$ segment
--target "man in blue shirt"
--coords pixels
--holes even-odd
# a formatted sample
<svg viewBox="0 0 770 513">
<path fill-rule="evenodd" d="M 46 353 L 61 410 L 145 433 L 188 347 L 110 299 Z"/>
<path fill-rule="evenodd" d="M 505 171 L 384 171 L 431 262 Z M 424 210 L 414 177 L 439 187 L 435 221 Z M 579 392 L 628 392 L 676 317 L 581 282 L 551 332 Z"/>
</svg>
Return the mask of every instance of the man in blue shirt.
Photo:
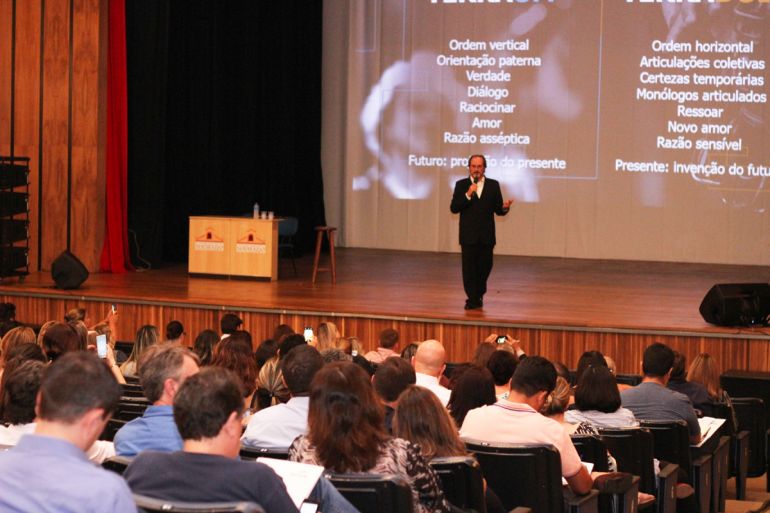
<svg viewBox="0 0 770 513">
<path fill-rule="evenodd" d="M 241 382 L 231 371 L 218 367 L 210 366 L 188 379 L 181 387 L 174 401 L 174 415 L 184 442 L 183 450 L 170 453 L 146 451 L 136 457 L 124 472 L 124 477 L 134 493 L 168 501 L 218 502 L 247 501 L 255 502 L 271 513 L 299 513 L 280 477 L 270 467 L 260 462 L 239 460 L 241 427 L 244 408 Z M 319 511 L 339 513 L 359 513 L 334 487 L 327 479 L 320 477 L 310 495 L 310 500 L 319 504 Z"/>
<path fill-rule="evenodd" d="M 47 369 L 42 380 L 38 397 L 38 416 L 34 434 L 25 435 L 14 448 L 0 455 L 0 511 L 7 512 L 95 513 L 108 511 L 118 513 L 136 513 L 136 507 L 126 483 L 117 475 L 104 470 L 88 461 L 84 451 L 93 444 L 105 427 L 109 418 L 118 406 L 121 389 L 107 366 L 92 353 L 77 351 L 63 355 Z"/>
<path fill-rule="evenodd" d="M 173 401 L 178 389 L 185 380 L 199 371 L 197 356 L 185 348 L 176 344 L 159 344 L 148 349 L 141 359 L 138 371 L 144 394 L 152 404 L 145 412 L 143 416 L 129 422 L 116 433 L 114 440 L 116 455 L 131 457 L 144 450 L 151 450 L 169 452 L 181 450 L 183 443 L 174 421 L 173 412 Z"/>
</svg>

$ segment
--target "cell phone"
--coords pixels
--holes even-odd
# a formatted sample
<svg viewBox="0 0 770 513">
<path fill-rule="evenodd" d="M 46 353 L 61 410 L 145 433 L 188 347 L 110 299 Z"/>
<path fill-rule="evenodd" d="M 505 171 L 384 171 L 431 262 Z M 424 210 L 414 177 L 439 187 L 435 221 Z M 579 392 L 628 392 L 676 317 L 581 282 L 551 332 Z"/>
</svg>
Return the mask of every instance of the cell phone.
<svg viewBox="0 0 770 513">
<path fill-rule="evenodd" d="M 497 344 L 502 344 L 506 343 L 507 339 L 506 336 L 502 335 L 504 336 L 498 336 L 496 340 Z"/>
<path fill-rule="evenodd" d="M 97 352 L 98 357 L 103 359 L 107 357 L 107 337 L 104 333 L 96 336 L 96 340 Z"/>
<path fill-rule="evenodd" d="M 316 513 L 318 509 L 319 505 L 316 503 L 311 502 L 307 501 L 305 501 L 301 504 L 300 509 L 300 513 Z"/>
<path fill-rule="evenodd" d="M 117 312 L 117 308 L 116 304 L 112 304 L 111 306 L 111 310 L 112 314 L 116 314 Z"/>
<path fill-rule="evenodd" d="M 303 335 L 306 342 L 310 342 L 313 338 L 314 335 L 311 327 L 305 327 Z"/>
</svg>

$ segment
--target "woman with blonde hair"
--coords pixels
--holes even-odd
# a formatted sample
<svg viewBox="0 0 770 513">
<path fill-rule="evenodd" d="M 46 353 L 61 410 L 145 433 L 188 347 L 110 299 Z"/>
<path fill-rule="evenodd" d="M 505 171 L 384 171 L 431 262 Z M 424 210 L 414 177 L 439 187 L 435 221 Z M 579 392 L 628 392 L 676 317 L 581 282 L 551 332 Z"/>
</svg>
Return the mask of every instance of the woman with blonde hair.
<svg viewBox="0 0 770 513">
<path fill-rule="evenodd" d="M 721 388 L 720 380 L 721 370 L 718 362 L 709 353 L 699 353 L 692 362 L 687 373 L 687 381 L 694 383 L 698 383 L 706 388 L 710 401 L 714 403 L 721 403 L 727 405 L 732 413 L 731 420 L 733 424 L 733 428 L 737 430 L 737 418 L 733 407 L 731 398 L 725 390 Z"/>
<path fill-rule="evenodd" d="M 335 324 L 331 322 L 324 322 L 319 325 L 317 332 L 317 348 L 319 352 L 325 349 L 335 348 L 341 336 Z"/>
<path fill-rule="evenodd" d="M 4 368 L 7 362 L 7 354 L 13 349 L 24 344 L 29 343 L 36 344 L 36 337 L 34 332 L 31 328 L 23 326 L 18 326 L 10 330 L 4 335 L 0 341 L 0 376 L 2 376 Z"/>
<path fill-rule="evenodd" d="M 132 351 L 127 360 L 120 366 L 120 370 L 124 377 L 138 377 L 139 365 L 139 361 L 144 352 L 151 346 L 160 342 L 160 334 L 156 326 L 150 325 L 144 325 L 137 331 L 136 338 Z"/>
</svg>

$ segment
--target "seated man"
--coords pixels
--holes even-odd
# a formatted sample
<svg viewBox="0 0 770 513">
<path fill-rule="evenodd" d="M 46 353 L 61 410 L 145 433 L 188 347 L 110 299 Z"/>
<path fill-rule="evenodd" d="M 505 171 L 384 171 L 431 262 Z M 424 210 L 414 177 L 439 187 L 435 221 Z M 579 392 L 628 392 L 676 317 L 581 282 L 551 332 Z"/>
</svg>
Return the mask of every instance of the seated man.
<svg viewBox="0 0 770 513">
<path fill-rule="evenodd" d="M 687 423 L 691 442 L 696 445 L 701 439 L 700 427 L 693 407 L 688 397 L 678 392 L 671 390 L 666 387 L 670 377 L 674 359 L 674 351 L 662 343 L 654 343 L 645 349 L 643 356 L 643 370 L 644 376 L 642 382 L 638 385 L 621 392 L 622 407 L 631 410 L 636 418 L 642 420 L 683 420 Z"/>
<path fill-rule="evenodd" d="M 150 347 L 142 356 L 139 375 L 144 395 L 152 404 L 142 416 L 131 421 L 118 430 L 114 438 L 115 451 L 120 456 L 131 457 L 146 449 L 171 452 L 182 449 L 182 439 L 174 422 L 173 413 L 173 400 L 179 388 L 186 378 L 198 372 L 198 357 L 187 349 L 173 344 L 157 344 Z"/>
<path fill-rule="evenodd" d="M 239 454 L 242 416 L 244 409 L 240 381 L 231 371 L 218 367 L 208 367 L 188 379 L 182 384 L 174 402 L 174 417 L 184 442 L 183 451 L 168 453 L 146 451 L 137 456 L 127 468 L 123 476 L 134 493 L 160 499 L 181 501 L 208 502 L 251 501 L 259 504 L 270 513 L 296 513 L 297 509 L 290 498 L 282 481 L 269 467 L 260 463 L 237 459 Z M 357 511 L 327 481 L 321 477 L 311 497 L 320 504 L 320 510 L 326 512 L 353 512 Z"/>
<path fill-rule="evenodd" d="M 394 356 L 386 359 L 379 365 L 372 379 L 373 386 L 385 409 L 384 423 L 388 432 L 392 433 L 392 419 L 398 402 L 398 398 L 403 391 L 410 385 L 416 384 L 416 376 L 414 370 L 408 362 L 399 356 Z"/>
<path fill-rule="evenodd" d="M 416 385 L 424 387 L 434 392 L 444 406 L 448 403 L 451 392 L 449 389 L 439 384 L 439 380 L 444 371 L 446 354 L 443 346 L 438 340 L 426 340 L 419 345 L 415 354 L 411 362 L 415 370 L 416 376 Z"/>
<path fill-rule="evenodd" d="M 378 364 L 382 363 L 387 358 L 394 356 L 400 356 L 398 352 L 399 333 L 397 330 L 390 328 L 386 328 L 380 333 L 378 346 L 376 350 L 367 353 L 363 356 L 371 362 Z"/>
<path fill-rule="evenodd" d="M 557 374 L 553 364 L 546 359 L 538 356 L 529 356 L 519 363 L 512 378 L 508 399 L 502 399 L 493 404 L 470 410 L 464 420 L 459 434 L 462 438 L 494 443 L 518 443 L 551 444 L 560 452 L 562 473 L 572 491 L 578 494 L 585 494 L 591 489 L 593 482 L 591 476 L 583 465 L 570 437 L 560 423 L 539 413 L 555 387 Z"/>
<path fill-rule="evenodd" d="M 88 461 L 84 451 L 91 447 L 105 427 L 110 416 L 116 410 L 122 390 L 110 371 L 96 355 L 81 350 L 63 355 L 44 372 L 37 400 L 37 416 L 34 434 L 24 435 L 15 447 L 0 454 L 0 511 L 21 512 L 117 512 L 136 513 L 136 507 L 126 483 L 118 475 L 100 468 Z"/>
<path fill-rule="evenodd" d="M 283 381 L 290 393 L 291 398 L 286 404 L 278 404 L 256 412 L 250 418 L 241 440 L 245 445 L 253 447 L 276 448 L 288 448 L 296 437 L 307 432 L 307 420 L 309 405 L 309 396 L 310 384 L 317 371 L 323 367 L 324 360 L 316 349 L 305 344 L 293 348 L 286 355 L 281 364 Z"/>
</svg>

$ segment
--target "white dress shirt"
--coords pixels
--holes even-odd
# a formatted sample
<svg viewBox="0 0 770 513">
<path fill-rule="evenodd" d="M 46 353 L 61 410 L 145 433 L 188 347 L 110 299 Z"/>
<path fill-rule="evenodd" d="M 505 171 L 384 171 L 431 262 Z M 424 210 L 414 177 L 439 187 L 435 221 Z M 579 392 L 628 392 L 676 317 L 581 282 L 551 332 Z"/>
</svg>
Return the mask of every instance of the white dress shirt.
<svg viewBox="0 0 770 513">
<path fill-rule="evenodd" d="M 292 397 L 286 404 L 280 404 L 266 408 L 255 413 L 251 416 L 245 431 L 241 439 L 245 446 L 275 449 L 284 449 L 289 447 L 297 436 L 307 434 L 307 419 L 309 407 L 309 397 Z"/>
<path fill-rule="evenodd" d="M 442 404 L 446 407 L 449 401 L 451 390 L 439 384 L 438 378 L 426 374 L 416 373 L 416 385 L 429 389 L 438 397 Z"/>
</svg>

